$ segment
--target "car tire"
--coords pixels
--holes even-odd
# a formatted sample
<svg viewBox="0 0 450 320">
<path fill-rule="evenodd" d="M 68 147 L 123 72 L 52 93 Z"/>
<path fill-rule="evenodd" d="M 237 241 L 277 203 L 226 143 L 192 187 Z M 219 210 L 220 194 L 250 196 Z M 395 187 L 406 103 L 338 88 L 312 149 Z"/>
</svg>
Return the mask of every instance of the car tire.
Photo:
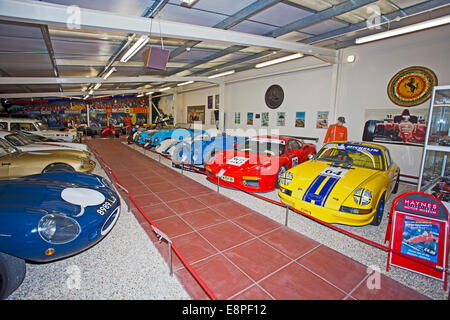
<svg viewBox="0 0 450 320">
<path fill-rule="evenodd" d="M 17 289 L 22 283 L 25 277 L 26 271 L 26 265 L 24 260 L 4 253 L 0 253 L 0 299 L 5 299 Z"/>
<path fill-rule="evenodd" d="M 377 121 L 375 120 L 369 120 L 367 121 L 366 122 L 364 128 L 362 140 L 370 142 L 373 141 L 376 125 Z"/>
<path fill-rule="evenodd" d="M 393 194 L 396 194 L 398 192 L 400 177 L 400 173 L 398 173 L 398 177 L 397 177 L 395 185 L 392 191 Z"/>
<path fill-rule="evenodd" d="M 385 200 L 386 195 L 385 191 L 380 198 L 377 205 L 373 220 L 372 219 L 371 225 L 378 226 L 379 226 L 382 220 L 385 207 L 385 203 L 386 199 Z"/>
<path fill-rule="evenodd" d="M 275 182 L 275 187 L 277 190 L 280 186 L 280 182 L 281 178 L 287 171 L 287 168 L 284 164 L 283 166 L 281 166 L 277 174 L 276 183 Z"/>
<path fill-rule="evenodd" d="M 73 172 L 75 171 L 74 168 L 69 165 L 62 163 L 57 163 L 55 164 L 51 164 L 45 168 L 42 172 L 42 173 L 59 172 Z"/>
</svg>

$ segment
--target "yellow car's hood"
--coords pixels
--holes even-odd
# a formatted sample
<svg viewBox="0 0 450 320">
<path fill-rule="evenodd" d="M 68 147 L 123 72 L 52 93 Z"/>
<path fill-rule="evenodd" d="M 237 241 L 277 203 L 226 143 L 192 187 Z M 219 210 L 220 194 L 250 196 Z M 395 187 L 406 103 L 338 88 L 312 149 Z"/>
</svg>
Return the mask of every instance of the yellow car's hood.
<svg viewBox="0 0 450 320">
<path fill-rule="evenodd" d="M 293 184 L 286 187 L 292 190 L 293 196 L 298 197 L 307 202 L 332 209 L 338 210 L 347 197 L 351 195 L 356 188 L 373 176 L 377 174 L 377 170 L 352 166 L 348 168 L 334 166 L 329 162 L 312 160 L 301 164 L 290 170 L 294 174 Z"/>
</svg>

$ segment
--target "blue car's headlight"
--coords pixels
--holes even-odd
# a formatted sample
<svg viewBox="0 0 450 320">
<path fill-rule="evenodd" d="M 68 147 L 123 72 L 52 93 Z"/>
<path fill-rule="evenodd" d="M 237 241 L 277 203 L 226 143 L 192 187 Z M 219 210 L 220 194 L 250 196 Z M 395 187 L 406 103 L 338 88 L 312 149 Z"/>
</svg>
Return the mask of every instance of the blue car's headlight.
<svg viewBox="0 0 450 320">
<path fill-rule="evenodd" d="M 38 224 L 38 232 L 41 237 L 46 241 L 53 244 L 61 244 L 69 242 L 74 240 L 80 233 L 81 229 L 78 223 L 73 219 L 62 215 L 54 214 L 48 214 L 41 218 Z"/>
</svg>

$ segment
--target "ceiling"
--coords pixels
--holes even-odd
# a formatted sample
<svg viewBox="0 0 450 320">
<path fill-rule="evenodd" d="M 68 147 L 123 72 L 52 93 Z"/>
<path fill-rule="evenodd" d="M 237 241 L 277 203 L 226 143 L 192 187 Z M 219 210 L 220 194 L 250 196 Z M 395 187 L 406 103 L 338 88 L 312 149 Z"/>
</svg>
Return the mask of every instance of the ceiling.
<svg viewBox="0 0 450 320">
<path fill-rule="evenodd" d="M 154 76 L 160 81 L 124 81 L 103 84 L 94 94 L 152 91 L 184 81 L 173 81 L 174 77 L 204 77 L 230 70 L 237 72 L 253 69 L 257 63 L 292 54 L 287 50 L 270 48 L 253 44 L 249 45 L 227 41 L 215 41 L 215 37 L 199 40 L 199 34 L 192 34 L 191 38 L 180 32 L 180 37 L 165 35 L 165 21 L 204 27 L 238 32 L 253 36 L 258 40 L 271 38 L 312 48 L 326 48 L 335 50 L 355 45 L 355 38 L 450 14 L 450 1 L 440 0 L 287 0 L 283 1 L 267 0 L 195 0 L 191 6 L 184 6 L 180 0 L 50 0 L 46 3 L 68 6 L 67 10 L 90 9 L 122 16 L 130 16 L 151 20 L 150 40 L 144 48 L 159 47 L 170 50 L 166 72 L 144 67 L 142 59 L 143 48 L 127 62 L 120 62 L 120 57 L 142 34 L 135 34 L 135 39 L 127 44 L 128 38 L 134 34 L 123 27 L 111 28 L 74 28 L 67 24 L 45 23 L 30 20 L 7 18 L 1 11 L 6 8 L 0 0 L 0 37 L 2 44 L 0 51 L 0 76 L 4 81 L 0 83 L 0 97 L 12 98 L 27 97 L 47 97 L 79 94 L 80 98 L 96 85 L 89 78 L 83 83 L 58 83 L 54 81 L 25 83 L 17 81 L 16 77 L 62 78 L 83 77 L 97 78 L 104 76 L 113 66 L 117 69 L 108 79 L 118 79 L 123 77 Z M 377 19 L 383 24 L 377 29 L 367 27 Z M 232 39 L 232 32 L 222 33 Z M 42 5 L 46 2 L 32 1 Z M 382 16 L 375 16 L 378 11 Z"/>
</svg>

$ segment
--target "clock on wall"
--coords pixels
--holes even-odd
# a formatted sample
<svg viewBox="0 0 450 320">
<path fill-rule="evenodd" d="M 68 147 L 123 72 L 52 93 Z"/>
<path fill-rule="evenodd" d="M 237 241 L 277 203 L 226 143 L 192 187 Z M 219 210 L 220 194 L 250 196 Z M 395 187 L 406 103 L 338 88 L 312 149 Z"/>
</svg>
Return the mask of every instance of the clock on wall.
<svg viewBox="0 0 450 320">
<path fill-rule="evenodd" d="M 272 109 L 275 109 L 279 107 L 282 103 L 284 99 L 284 92 L 280 85 L 271 85 L 267 90 L 265 94 L 265 102 L 268 107 Z"/>
</svg>

